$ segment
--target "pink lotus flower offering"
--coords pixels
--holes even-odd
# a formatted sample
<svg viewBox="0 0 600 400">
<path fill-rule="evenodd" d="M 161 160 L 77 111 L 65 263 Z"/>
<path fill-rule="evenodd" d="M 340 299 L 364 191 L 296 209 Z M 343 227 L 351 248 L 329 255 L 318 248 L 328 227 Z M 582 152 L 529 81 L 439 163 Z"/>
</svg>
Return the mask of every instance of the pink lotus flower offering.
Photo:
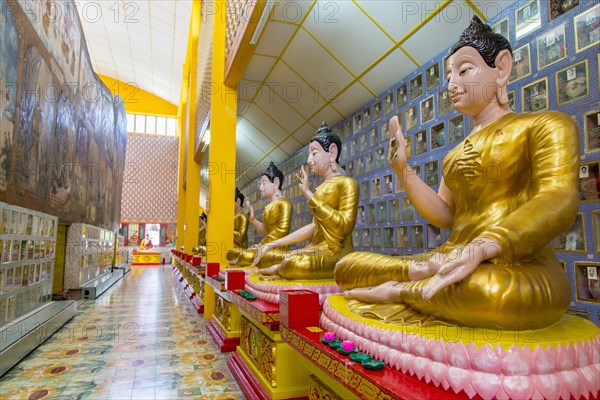
<svg viewBox="0 0 600 400">
<path fill-rule="evenodd" d="M 354 348 L 354 342 L 352 341 L 346 340 L 342 342 L 342 350 L 349 352 L 353 350 Z"/>
<path fill-rule="evenodd" d="M 324 335 L 324 340 L 329 342 L 335 340 L 336 336 L 335 337 L 335 333 L 331 332 L 325 332 Z"/>
</svg>

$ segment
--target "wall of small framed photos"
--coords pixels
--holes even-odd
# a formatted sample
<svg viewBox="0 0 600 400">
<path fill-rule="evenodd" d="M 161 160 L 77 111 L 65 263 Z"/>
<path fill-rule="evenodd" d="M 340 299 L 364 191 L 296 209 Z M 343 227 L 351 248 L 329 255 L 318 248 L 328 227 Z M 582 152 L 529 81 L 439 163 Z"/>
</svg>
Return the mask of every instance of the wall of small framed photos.
<svg viewBox="0 0 600 400">
<path fill-rule="evenodd" d="M 600 120 L 599 83 L 600 5 L 588 0 L 519 1 L 488 22 L 494 30 L 508 38 L 513 48 L 514 65 L 508 86 L 510 105 L 517 112 L 557 110 L 570 115 L 576 120 L 580 133 L 581 158 L 580 181 L 580 211 L 571 229 L 554 240 L 551 245 L 566 270 L 573 287 L 573 302 L 569 310 L 600 325 L 600 254 Z M 435 248 L 448 239 L 450 230 L 435 227 L 422 218 L 411 203 L 387 162 L 389 134 L 388 122 L 395 114 L 401 120 L 409 154 L 409 162 L 417 174 L 436 191 L 440 187 L 442 158 L 470 132 L 472 121 L 453 109 L 444 80 L 444 52 L 409 75 L 344 120 L 332 129 L 342 138 L 341 162 L 347 175 L 354 177 L 360 184 L 360 206 L 353 237 L 355 250 L 387 253 L 395 255 L 421 253 Z M 298 190 L 295 174 L 308 155 L 306 147 L 279 166 L 286 176 L 284 194 L 294 205 L 293 229 L 297 229 L 312 219 L 308 204 Z M 253 202 L 256 215 L 260 215 L 265 204 L 258 191 L 259 179 L 242 190 Z M 257 243 L 262 237 L 253 232 L 249 243 Z M 319 184 L 311 179 L 311 187 Z"/>
<path fill-rule="evenodd" d="M 24 208 L 0 202 L 0 327 L 12 322 L 47 302 L 51 301 L 54 264 L 56 249 L 57 217 Z"/>
</svg>

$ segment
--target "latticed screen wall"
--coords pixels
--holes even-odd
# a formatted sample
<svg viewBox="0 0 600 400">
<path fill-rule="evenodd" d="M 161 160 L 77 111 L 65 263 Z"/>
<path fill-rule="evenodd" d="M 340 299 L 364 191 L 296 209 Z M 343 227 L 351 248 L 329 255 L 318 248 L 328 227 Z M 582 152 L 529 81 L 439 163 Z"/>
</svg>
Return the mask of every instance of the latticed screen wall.
<svg viewBox="0 0 600 400">
<path fill-rule="evenodd" d="M 205 130 L 208 125 L 208 121 L 210 116 L 211 84 L 212 58 L 213 26 L 213 16 L 208 12 L 206 2 L 203 2 L 202 11 L 202 21 L 199 34 L 197 60 L 197 67 L 196 108 L 195 133 L 195 148 L 198 148 Z"/>
</svg>

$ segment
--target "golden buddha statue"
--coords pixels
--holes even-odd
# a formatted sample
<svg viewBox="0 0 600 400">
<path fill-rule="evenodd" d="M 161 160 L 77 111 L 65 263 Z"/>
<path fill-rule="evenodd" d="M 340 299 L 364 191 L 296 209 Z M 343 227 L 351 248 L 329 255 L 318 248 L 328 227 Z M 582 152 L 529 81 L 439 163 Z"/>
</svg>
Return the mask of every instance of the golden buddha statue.
<svg viewBox="0 0 600 400">
<path fill-rule="evenodd" d="M 228 251 L 226 257 L 229 262 L 238 258 L 241 252 L 247 249 L 248 245 L 247 231 L 248 229 L 248 216 L 244 213 L 242 205 L 244 204 L 244 196 L 236 186 L 235 197 L 235 212 L 234 221 L 233 244 L 234 248 Z"/>
<path fill-rule="evenodd" d="M 283 197 L 281 190 L 284 178 L 282 173 L 272 161 L 268 168 L 263 174 L 261 178 L 260 192 L 262 197 L 266 198 L 269 202 L 265 207 L 263 213 L 263 223 L 254 217 L 254 209 L 246 197 L 245 206 L 249 213 L 249 221 L 259 233 L 265 236 L 257 245 L 253 246 L 247 250 L 241 252 L 237 260 L 231 260 L 230 265 L 240 267 L 247 267 L 253 264 L 256 253 L 256 248 L 265 244 L 288 235 L 291 223 L 292 209 L 291 203 Z M 279 260 L 277 255 L 272 251 L 264 255 L 256 266 L 262 268 L 273 265 L 273 262 Z"/>
<path fill-rule="evenodd" d="M 317 187 L 314 193 L 310 190 L 307 172 L 303 165 L 298 175 L 300 183 L 300 190 L 307 200 L 314 216 L 313 222 L 283 237 L 261 245 L 257 247 L 253 266 L 257 265 L 265 254 L 269 254 L 276 264 L 261 270 L 261 274 L 272 274 L 290 280 L 320 280 L 332 278 L 335 265 L 339 259 L 353 251 L 351 234 L 355 224 L 358 209 L 359 191 L 358 183 L 353 179 L 342 175 L 339 160 L 341 149 L 341 141 L 324 122 L 314 137 L 310 139 L 308 165 L 312 171 L 324 179 L 323 183 Z M 282 247 L 301 242 L 306 240 L 311 240 L 309 245 L 299 250 L 287 251 L 281 250 Z"/>
<path fill-rule="evenodd" d="M 198 241 L 198 245 L 192 249 L 192 254 L 197 255 L 204 257 L 206 256 L 206 241 L 207 219 L 207 213 L 202 212 L 199 218 Z"/>
<path fill-rule="evenodd" d="M 148 234 L 146 234 L 144 239 L 141 242 L 139 248 L 138 246 L 138 251 L 154 251 L 152 242 L 150 239 Z"/>
<path fill-rule="evenodd" d="M 495 329 L 517 330 L 525 325 L 538 329 L 555 323 L 562 317 L 571 299 L 571 288 L 567 277 L 547 243 L 571 226 L 578 210 L 579 137 L 576 122 L 566 114 L 553 111 L 516 114 L 509 108 L 506 86 L 512 67 L 512 50 L 507 40 L 475 17 L 451 50 L 447 59 L 448 91 L 455 108 L 473 119 L 474 127 L 470 134 L 443 159 L 443 178 L 437 193 L 421 180 L 407 163 L 405 142 L 397 116 L 390 121 L 390 143 L 388 162 L 400 179 L 409 198 L 421 215 L 435 226 L 453 228 L 449 240 L 433 252 L 410 257 L 398 257 L 362 252 L 352 253 L 340 260 L 335 269 L 335 280 L 345 291 L 354 312 L 362 316 L 374 317 L 386 322 L 450 322 L 464 326 L 481 327 L 493 325 Z"/>
</svg>

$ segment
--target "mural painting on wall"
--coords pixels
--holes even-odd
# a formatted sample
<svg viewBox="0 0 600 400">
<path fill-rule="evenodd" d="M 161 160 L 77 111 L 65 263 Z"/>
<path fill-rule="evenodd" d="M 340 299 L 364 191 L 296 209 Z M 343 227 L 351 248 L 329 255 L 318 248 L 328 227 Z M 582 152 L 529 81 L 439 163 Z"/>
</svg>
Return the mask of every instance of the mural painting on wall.
<svg viewBox="0 0 600 400">
<path fill-rule="evenodd" d="M 82 34 L 81 24 L 73 1 L 45 2 L 41 8 L 30 1 L 17 2 L 13 0 L 7 0 L 6 5 L 11 8 L 0 28 L 3 40 L 0 45 L 0 76 L 3 88 L 13 81 L 16 90 L 1 95 L 8 100 L 0 103 L 1 120 L 0 151 L 0 200 L 58 216 L 63 222 L 81 222 L 116 230 L 120 220 L 120 201 L 125 154 L 126 134 L 125 112 L 122 100 L 112 97 L 110 92 L 93 71 Z M 35 10 L 39 13 L 25 13 L 21 6 Z"/>
<path fill-rule="evenodd" d="M 0 193 L 5 191 L 7 186 L 8 173 L 13 144 L 12 139 L 14 127 L 14 121 L 16 106 L 16 91 L 11 89 L 16 87 L 17 79 L 17 64 L 19 57 L 19 48 L 20 40 L 12 17 L 10 14 L 5 17 L 3 22 L 0 26 L 0 37 L 5 38 L 4 40 L 0 40 L 0 95 L 2 99 L 0 102 Z"/>
</svg>

